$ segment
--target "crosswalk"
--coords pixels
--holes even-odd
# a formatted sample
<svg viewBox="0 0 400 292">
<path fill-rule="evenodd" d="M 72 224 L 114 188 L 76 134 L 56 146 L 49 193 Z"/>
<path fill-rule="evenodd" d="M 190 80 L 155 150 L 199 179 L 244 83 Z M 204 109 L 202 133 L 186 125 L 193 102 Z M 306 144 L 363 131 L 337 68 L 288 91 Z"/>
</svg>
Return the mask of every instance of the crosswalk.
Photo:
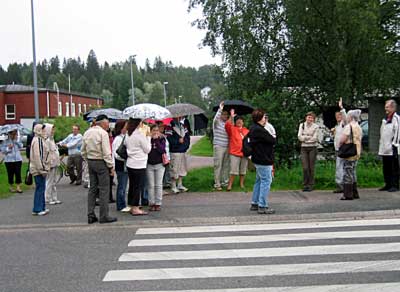
<svg viewBox="0 0 400 292">
<path fill-rule="evenodd" d="M 162 228 L 142 228 L 137 231 L 134 238 L 128 243 L 127 250 L 118 258 L 117 269 L 108 271 L 103 278 L 104 285 L 115 284 L 113 291 L 182 292 L 216 292 L 231 291 L 235 292 L 310 291 L 368 291 L 400 291 L 400 219 L 383 219 L 381 220 L 366 220 L 238 225 L 226 225 Z"/>
</svg>

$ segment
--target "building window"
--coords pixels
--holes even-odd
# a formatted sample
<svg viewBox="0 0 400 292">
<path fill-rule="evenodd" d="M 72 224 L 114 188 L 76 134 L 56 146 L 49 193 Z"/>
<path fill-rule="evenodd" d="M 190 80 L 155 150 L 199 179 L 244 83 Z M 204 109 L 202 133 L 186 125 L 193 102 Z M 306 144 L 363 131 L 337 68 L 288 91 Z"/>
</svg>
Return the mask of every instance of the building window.
<svg viewBox="0 0 400 292">
<path fill-rule="evenodd" d="M 75 109 L 75 103 L 72 103 L 71 106 L 71 116 L 75 117 L 76 112 Z"/>
<path fill-rule="evenodd" d="M 62 116 L 62 102 L 58 102 L 58 116 Z"/>
<path fill-rule="evenodd" d="M 16 119 L 16 111 L 15 104 L 6 104 L 5 107 L 5 119 L 8 120 L 12 120 Z"/>
<path fill-rule="evenodd" d="M 85 114 L 87 111 L 87 105 L 85 104 L 83 105 L 84 111 Z"/>
<path fill-rule="evenodd" d="M 66 102 L 65 107 L 66 107 L 65 116 L 69 117 L 68 116 L 70 115 L 70 111 L 69 104 L 70 103 Z"/>
<path fill-rule="evenodd" d="M 78 114 L 79 116 L 82 112 L 82 105 L 80 104 L 78 104 Z"/>
</svg>

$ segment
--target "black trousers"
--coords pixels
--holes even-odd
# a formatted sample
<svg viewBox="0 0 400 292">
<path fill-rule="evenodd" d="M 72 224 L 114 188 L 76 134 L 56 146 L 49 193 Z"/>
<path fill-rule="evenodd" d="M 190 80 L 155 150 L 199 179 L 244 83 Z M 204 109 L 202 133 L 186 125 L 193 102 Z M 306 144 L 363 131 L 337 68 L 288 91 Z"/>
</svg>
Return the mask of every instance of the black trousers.
<svg viewBox="0 0 400 292">
<path fill-rule="evenodd" d="M 393 187 L 399 189 L 399 161 L 397 151 L 397 149 L 394 150 L 394 155 L 386 156 L 382 156 L 383 166 L 383 173 L 385 184 L 385 186 L 389 188 Z"/>
<path fill-rule="evenodd" d="M 129 180 L 128 199 L 128 205 L 131 206 L 139 206 L 140 202 L 141 194 L 143 189 L 145 177 L 146 177 L 146 169 L 134 169 L 127 167 Z"/>
<path fill-rule="evenodd" d="M 5 164 L 8 176 L 8 183 L 11 185 L 15 184 L 14 183 L 14 175 L 15 177 L 15 183 L 17 184 L 21 184 L 22 180 L 21 179 L 21 171 L 22 161 L 18 161 L 16 162 L 5 162 Z"/>
</svg>

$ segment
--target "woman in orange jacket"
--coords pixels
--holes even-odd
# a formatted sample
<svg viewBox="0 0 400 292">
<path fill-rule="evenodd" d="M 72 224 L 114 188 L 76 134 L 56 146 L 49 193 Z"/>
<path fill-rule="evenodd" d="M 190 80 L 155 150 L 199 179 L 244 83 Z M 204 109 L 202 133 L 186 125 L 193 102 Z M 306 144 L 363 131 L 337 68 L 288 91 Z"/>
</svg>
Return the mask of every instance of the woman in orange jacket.
<svg viewBox="0 0 400 292">
<path fill-rule="evenodd" d="M 225 127 L 227 133 L 229 138 L 230 169 L 230 176 L 227 188 L 227 192 L 231 190 L 235 179 L 235 176 L 239 175 L 240 179 L 240 187 L 244 189 L 244 182 L 248 164 L 248 158 L 243 156 L 242 147 L 242 143 L 243 139 L 249 131 L 244 125 L 244 121 L 242 117 L 235 115 L 234 109 L 231 109 L 230 114 L 230 119 L 226 122 Z"/>
</svg>

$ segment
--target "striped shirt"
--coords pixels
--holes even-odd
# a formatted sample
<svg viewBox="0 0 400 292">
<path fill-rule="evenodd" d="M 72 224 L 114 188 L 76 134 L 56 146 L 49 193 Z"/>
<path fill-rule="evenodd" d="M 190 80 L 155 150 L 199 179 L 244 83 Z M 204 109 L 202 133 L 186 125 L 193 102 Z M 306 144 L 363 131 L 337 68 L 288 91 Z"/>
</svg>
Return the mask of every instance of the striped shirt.
<svg viewBox="0 0 400 292">
<path fill-rule="evenodd" d="M 219 109 L 216 114 L 213 121 L 213 145 L 215 145 L 223 147 L 228 147 L 229 141 L 229 139 L 227 133 L 225 129 L 225 121 L 221 121 L 221 113 L 222 113 L 221 109 Z"/>
</svg>

